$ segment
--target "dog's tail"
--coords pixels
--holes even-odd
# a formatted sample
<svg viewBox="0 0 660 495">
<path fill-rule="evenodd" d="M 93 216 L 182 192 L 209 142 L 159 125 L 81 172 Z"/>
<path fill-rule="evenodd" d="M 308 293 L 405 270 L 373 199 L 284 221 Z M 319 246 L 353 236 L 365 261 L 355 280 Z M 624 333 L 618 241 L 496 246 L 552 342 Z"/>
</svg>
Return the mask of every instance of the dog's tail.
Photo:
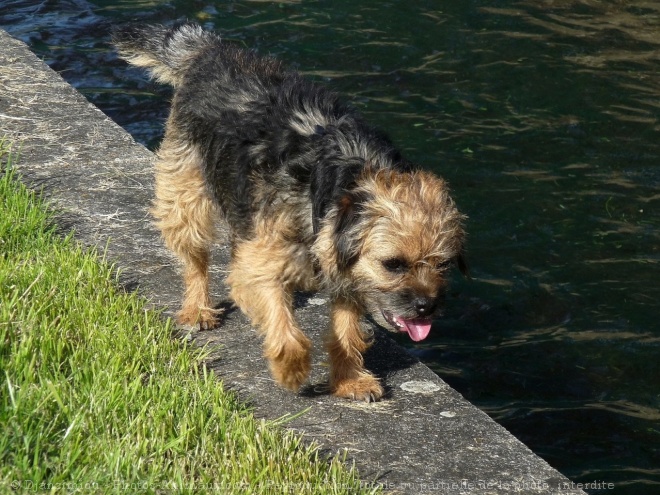
<svg viewBox="0 0 660 495">
<path fill-rule="evenodd" d="M 176 87 L 180 84 L 182 75 L 195 55 L 204 47 L 219 42 L 219 38 L 216 34 L 205 31 L 197 23 L 181 23 L 171 27 L 159 25 L 130 25 L 115 29 L 112 34 L 112 42 L 117 48 L 120 56 L 131 64 L 148 69 L 152 76 L 159 81 Z"/>
</svg>

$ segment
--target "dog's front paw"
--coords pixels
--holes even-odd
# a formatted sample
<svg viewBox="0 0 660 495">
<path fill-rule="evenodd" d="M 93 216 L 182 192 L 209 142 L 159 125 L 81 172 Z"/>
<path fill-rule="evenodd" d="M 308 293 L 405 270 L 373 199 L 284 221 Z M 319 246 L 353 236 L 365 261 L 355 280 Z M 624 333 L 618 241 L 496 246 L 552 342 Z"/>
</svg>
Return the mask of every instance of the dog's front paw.
<svg viewBox="0 0 660 495">
<path fill-rule="evenodd" d="M 180 325 L 189 326 L 199 326 L 199 330 L 210 330 L 219 327 L 221 324 L 222 311 L 206 308 L 202 309 L 196 307 L 192 308 L 183 308 L 177 315 L 177 321 Z"/>
<path fill-rule="evenodd" d="M 265 354 L 269 362 L 269 367 L 273 377 L 279 385 L 288 390 L 297 391 L 307 379 L 311 369 L 311 360 L 310 355 L 311 341 L 305 338 L 295 344 L 291 343 L 281 350 L 276 354 L 268 351 Z"/>
<path fill-rule="evenodd" d="M 368 374 L 362 374 L 356 378 L 345 378 L 331 383 L 331 387 L 333 395 L 340 397 L 358 401 L 371 402 L 376 402 L 383 396 L 384 391 L 378 379 L 372 375 Z"/>
<path fill-rule="evenodd" d="M 294 357 L 289 355 L 285 360 L 270 361 L 270 370 L 273 377 L 279 385 L 286 389 L 293 391 L 298 391 L 302 385 L 307 380 L 311 367 L 310 356 L 306 354 Z"/>
</svg>

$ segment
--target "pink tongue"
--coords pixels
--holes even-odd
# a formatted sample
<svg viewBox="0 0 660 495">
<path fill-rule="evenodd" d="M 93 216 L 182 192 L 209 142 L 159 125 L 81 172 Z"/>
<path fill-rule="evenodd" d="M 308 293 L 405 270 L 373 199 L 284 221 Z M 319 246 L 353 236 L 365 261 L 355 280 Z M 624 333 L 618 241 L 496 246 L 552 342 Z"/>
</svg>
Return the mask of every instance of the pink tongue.
<svg viewBox="0 0 660 495">
<path fill-rule="evenodd" d="M 400 330 L 407 332 L 412 340 L 416 342 L 424 340 L 428 335 L 431 328 L 432 320 L 423 318 L 411 319 L 405 319 L 401 317 L 395 317 L 395 320 L 404 327 Z"/>
</svg>

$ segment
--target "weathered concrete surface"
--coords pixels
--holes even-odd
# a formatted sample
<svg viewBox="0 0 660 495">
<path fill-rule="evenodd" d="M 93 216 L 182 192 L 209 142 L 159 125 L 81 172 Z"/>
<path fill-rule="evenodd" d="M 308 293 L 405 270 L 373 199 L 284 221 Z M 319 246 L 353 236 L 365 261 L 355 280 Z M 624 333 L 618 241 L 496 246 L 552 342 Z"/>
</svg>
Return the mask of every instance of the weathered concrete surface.
<svg viewBox="0 0 660 495">
<path fill-rule="evenodd" d="M 328 322 L 326 301 L 322 294 L 299 298 L 297 314 L 302 326 L 311 333 L 317 349 L 310 385 L 299 396 L 281 390 L 272 382 L 262 358 L 260 340 L 246 319 L 236 311 L 231 312 L 223 328 L 194 335 L 195 342 L 220 346 L 208 363 L 228 387 L 253 404 L 256 415 L 273 419 L 306 411 L 287 425 L 320 443 L 331 453 L 346 449 L 358 467 L 363 481 L 376 481 L 393 493 L 547 493 L 578 494 L 568 481 L 392 341 L 379 329 L 375 329 L 375 344 L 366 357 L 367 366 L 383 378 L 389 390 L 384 401 L 368 405 L 336 399 L 325 392 L 327 373 L 320 335 Z M 136 288 L 156 306 L 176 309 L 182 288 L 174 261 L 163 247 L 147 213 L 152 193 L 152 155 L 35 57 L 25 45 L 0 30 L 0 135 L 7 135 L 21 152 L 18 167 L 24 181 L 33 188 L 42 188 L 61 213 L 60 226 L 74 230 L 82 243 L 107 249 L 107 258 L 123 271 L 122 282 L 130 289 Z M 222 277 L 229 251 L 221 244 L 215 251 L 217 300 L 223 300 Z"/>
</svg>

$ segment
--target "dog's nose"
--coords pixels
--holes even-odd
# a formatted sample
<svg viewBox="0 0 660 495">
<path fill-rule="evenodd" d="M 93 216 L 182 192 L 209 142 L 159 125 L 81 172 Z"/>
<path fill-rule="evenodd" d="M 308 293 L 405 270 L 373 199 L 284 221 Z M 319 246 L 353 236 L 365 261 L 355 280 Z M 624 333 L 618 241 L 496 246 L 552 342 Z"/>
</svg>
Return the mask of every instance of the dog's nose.
<svg viewBox="0 0 660 495">
<path fill-rule="evenodd" d="M 433 299 L 425 297 L 418 297 L 413 301 L 413 305 L 417 312 L 420 317 L 427 316 L 433 313 L 436 308 L 436 303 Z"/>
</svg>

